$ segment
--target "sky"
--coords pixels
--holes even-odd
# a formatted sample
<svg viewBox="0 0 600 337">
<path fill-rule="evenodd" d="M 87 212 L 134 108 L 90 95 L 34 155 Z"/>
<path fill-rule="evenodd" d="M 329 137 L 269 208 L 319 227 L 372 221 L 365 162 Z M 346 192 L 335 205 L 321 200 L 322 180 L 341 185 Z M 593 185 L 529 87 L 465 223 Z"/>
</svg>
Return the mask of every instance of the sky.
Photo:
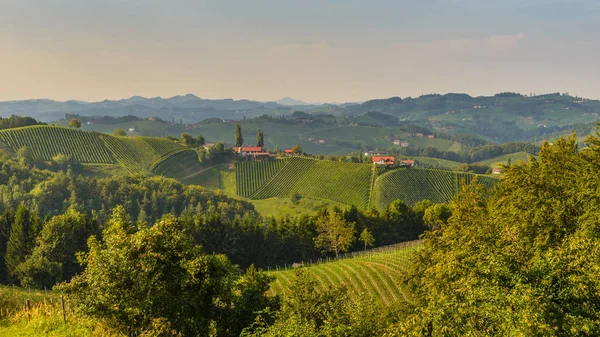
<svg viewBox="0 0 600 337">
<path fill-rule="evenodd" d="M 227 98 L 269 101 L 288 96 L 310 102 L 350 102 L 395 96 L 405 97 L 433 93 L 459 92 L 474 95 L 492 95 L 499 92 L 537 93 L 562 92 L 589 98 L 600 98 L 600 0 L 308 0 L 169 0 L 0 0 L 0 101 L 39 98 L 94 101 L 134 96 L 163 97 L 191 93 L 203 98 Z"/>
</svg>

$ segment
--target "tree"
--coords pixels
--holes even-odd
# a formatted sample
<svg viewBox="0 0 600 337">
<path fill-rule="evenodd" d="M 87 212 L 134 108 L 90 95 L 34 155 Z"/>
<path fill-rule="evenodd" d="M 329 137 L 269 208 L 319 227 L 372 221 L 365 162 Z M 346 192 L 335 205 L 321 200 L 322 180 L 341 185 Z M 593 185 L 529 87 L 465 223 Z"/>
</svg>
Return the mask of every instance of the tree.
<svg viewBox="0 0 600 337">
<path fill-rule="evenodd" d="M 69 123 L 69 127 L 73 127 L 78 129 L 81 128 L 82 125 L 80 121 L 76 118 L 72 118 Z"/>
<path fill-rule="evenodd" d="M 325 252 L 334 252 L 337 258 L 340 252 L 346 252 L 350 247 L 354 239 L 354 232 L 355 224 L 346 222 L 337 212 L 330 212 L 330 214 L 319 218 L 316 224 L 318 235 L 315 241 L 315 246 L 322 249 Z"/>
<path fill-rule="evenodd" d="M 189 133 L 185 132 L 183 132 L 180 138 L 182 142 L 188 145 L 191 145 L 193 142 L 193 138 Z"/>
<path fill-rule="evenodd" d="M 10 210 L 6 210 L 0 217 L 0 284 L 5 284 L 9 281 L 9 277 L 6 266 L 5 259 L 6 252 L 7 248 L 7 244 L 10 233 L 11 227 L 14 221 L 14 213 Z"/>
<path fill-rule="evenodd" d="M 114 136 L 118 136 L 122 137 L 127 136 L 126 132 L 122 128 L 118 128 L 114 130 L 113 135 Z"/>
<path fill-rule="evenodd" d="M 299 144 L 296 144 L 296 145 L 292 147 L 292 152 L 295 154 L 302 154 L 302 149 Z"/>
<path fill-rule="evenodd" d="M 236 127 L 234 135 L 235 141 L 235 145 L 236 147 L 240 147 L 243 146 L 244 141 L 241 128 L 241 125 L 238 123 L 236 126 Z"/>
<path fill-rule="evenodd" d="M 359 239 L 361 241 L 364 243 L 364 250 L 367 250 L 368 245 L 369 246 L 373 246 L 373 245 L 375 241 L 373 235 L 369 232 L 368 228 L 365 227 L 360 236 Z"/>
<path fill-rule="evenodd" d="M 37 220 L 25 206 L 22 203 L 17 209 L 10 231 L 6 248 L 5 260 L 7 271 L 11 277 L 15 277 L 20 264 L 23 263 L 31 251 L 37 231 Z"/>
<path fill-rule="evenodd" d="M 70 280 L 73 276 L 83 270 L 76 259 L 76 253 L 85 251 L 88 237 L 96 232 L 98 225 L 83 214 L 78 212 L 71 208 L 64 214 L 55 216 L 45 222 L 37 238 L 35 247 L 25 261 L 18 266 L 16 273 L 23 286 L 33 285 L 39 288 L 46 287 L 50 288 L 57 283 Z"/>
<path fill-rule="evenodd" d="M 34 157 L 33 153 L 29 147 L 24 146 L 24 147 L 19 148 L 16 153 L 16 157 L 18 162 L 22 165 L 26 167 L 30 167 L 34 162 Z"/>
<path fill-rule="evenodd" d="M 71 293 L 71 298 L 83 313 L 100 320 L 124 333 L 135 336 L 153 331 L 153 325 L 159 320 L 176 333 L 186 336 L 208 336 L 212 333 L 221 336 L 239 336 L 241 328 L 231 323 L 252 322 L 254 312 L 264 310 L 266 306 L 274 306 L 276 302 L 264 297 L 272 278 L 254 271 L 241 278 L 239 270 L 231 264 L 225 255 L 205 254 L 200 246 L 195 245 L 193 239 L 172 215 L 164 217 L 153 226 L 139 228 L 124 218 L 120 207 L 116 212 L 103 233 L 102 242 L 92 236 L 88 241 L 89 252 L 81 258 L 86 267 L 85 271 L 72 279 L 70 283 L 58 288 Z"/>
<path fill-rule="evenodd" d="M 259 148 L 260 147 L 264 147 L 264 135 L 260 128 L 258 130 L 257 128 L 256 143 Z"/>
<path fill-rule="evenodd" d="M 205 144 L 205 139 L 202 135 L 198 135 L 195 139 L 195 141 L 196 145 L 201 146 Z"/>
</svg>

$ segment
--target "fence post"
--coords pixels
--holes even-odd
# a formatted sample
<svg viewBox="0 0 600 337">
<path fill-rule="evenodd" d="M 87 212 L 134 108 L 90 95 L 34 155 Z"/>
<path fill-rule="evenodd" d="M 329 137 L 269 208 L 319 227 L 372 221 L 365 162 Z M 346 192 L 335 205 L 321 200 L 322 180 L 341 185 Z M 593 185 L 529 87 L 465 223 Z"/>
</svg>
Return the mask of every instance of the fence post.
<svg viewBox="0 0 600 337">
<path fill-rule="evenodd" d="M 25 301 L 27 314 L 28 322 L 29 322 L 31 318 L 30 309 L 30 300 L 28 299 L 26 299 L 26 303 Z"/>
<path fill-rule="evenodd" d="M 66 323 L 66 313 L 65 311 L 64 298 L 62 294 L 60 297 L 60 299 L 62 314 L 63 322 Z"/>
</svg>

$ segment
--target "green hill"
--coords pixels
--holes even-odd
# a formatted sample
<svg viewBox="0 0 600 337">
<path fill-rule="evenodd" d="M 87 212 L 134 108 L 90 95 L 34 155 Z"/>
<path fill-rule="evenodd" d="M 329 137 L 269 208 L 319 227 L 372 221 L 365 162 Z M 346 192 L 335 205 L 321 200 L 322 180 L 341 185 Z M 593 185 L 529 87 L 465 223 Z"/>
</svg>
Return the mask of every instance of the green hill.
<svg viewBox="0 0 600 337">
<path fill-rule="evenodd" d="M 357 257 L 339 260 L 332 262 L 311 265 L 303 268 L 319 283 L 319 290 L 324 290 L 333 286 L 345 285 L 349 290 L 352 297 L 362 294 L 370 295 L 379 302 L 385 305 L 389 305 L 403 298 L 404 294 L 396 280 L 407 268 L 411 254 L 419 248 L 419 244 L 400 245 L 396 248 L 380 252 L 368 252 Z M 293 269 L 270 272 L 277 279 L 271 284 L 270 295 L 283 295 L 288 288 L 290 283 L 293 279 Z"/>
<path fill-rule="evenodd" d="M 506 165 L 510 157 L 511 163 L 515 164 L 519 161 L 523 161 L 523 162 L 527 163 L 529 159 L 532 155 L 528 153 L 524 152 L 518 152 L 506 155 L 503 155 L 485 160 L 475 163 L 480 164 L 487 165 L 493 167 L 498 167 L 501 165 Z"/>
<path fill-rule="evenodd" d="M 76 162 L 93 165 L 106 164 L 119 165 L 125 173 L 135 173 L 150 174 L 153 165 L 172 154 L 185 149 L 185 147 L 166 139 L 145 137 L 116 137 L 104 134 L 82 131 L 69 128 L 54 126 L 31 126 L 19 128 L 0 130 L 0 147 L 9 152 L 15 152 L 24 147 L 30 148 L 34 160 L 40 161 L 49 161 L 58 154 L 68 155 Z"/>
<path fill-rule="evenodd" d="M 411 206 L 422 200 L 427 199 L 435 203 L 447 203 L 459 192 L 461 180 L 469 184 L 476 175 L 472 174 L 432 169 L 401 168 L 384 173 L 378 178 L 375 183 L 374 191 L 375 203 L 379 208 L 383 208 L 387 205 L 395 200 L 400 199 L 406 202 Z M 492 177 L 479 175 L 478 180 L 490 189 L 498 179 Z"/>
<path fill-rule="evenodd" d="M 379 168 L 374 171 L 372 165 L 340 162 L 294 157 L 294 158 L 263 162 L 241 162 L 236 165 L 236 193 L 240 196 L 256 200 L 277 197 L 287 198 L 296 193 L 303 197 L 328 200 L 347 205 L 356 205 L 360 210 L 375 206 L 382 209 L 396 199 L 401 199 L 412 205 L 423 199 L 428 199 L 437 203 L 449 202 L 458 192 L 461 179 L 469 183 L 475 175 L 468 173 L 462 173 L 433 169 L 401 168 L 393 170 Z M 498 180 L 488 176 L 480 176 L 479 181 L 490 187 Z"/>
<path fill-rule="evenodd" d="M 295 193 L 308 197 L 326 199 L 346 204 L 352 204 L 362 209 L 367 208 L 372 174 L 372 166 L 365 164 L 346 163 L 320 160 L 309 158 L 290 158 L 275 175 L 249 197 L 253 199 L 262 199 L 280 196 L 289 196 Z M 252 174 L 245 174 L 247 170 L 254 171 L 260 170 L 257 162 L 246 166 L 238 164 L 239 170 L 237 185 L 252 185 Z"/>
</svg>

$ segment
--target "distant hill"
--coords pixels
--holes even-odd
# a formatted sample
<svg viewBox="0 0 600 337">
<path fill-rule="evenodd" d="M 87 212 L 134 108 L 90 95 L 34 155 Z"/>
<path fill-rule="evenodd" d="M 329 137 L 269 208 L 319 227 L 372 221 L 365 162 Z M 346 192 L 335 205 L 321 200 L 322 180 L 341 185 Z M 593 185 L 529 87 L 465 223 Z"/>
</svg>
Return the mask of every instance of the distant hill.
<svg viewBox="0 0 600 337">
<path fill-rule="evenodd" d="M 275 101 L 273 102 L 277 103 L 281 105 L 292 106 L 302 106 L 313 105 L 304 101 L 298 100 L 289 97 L 285 97 L 283 98 Z"/>
</svg>

